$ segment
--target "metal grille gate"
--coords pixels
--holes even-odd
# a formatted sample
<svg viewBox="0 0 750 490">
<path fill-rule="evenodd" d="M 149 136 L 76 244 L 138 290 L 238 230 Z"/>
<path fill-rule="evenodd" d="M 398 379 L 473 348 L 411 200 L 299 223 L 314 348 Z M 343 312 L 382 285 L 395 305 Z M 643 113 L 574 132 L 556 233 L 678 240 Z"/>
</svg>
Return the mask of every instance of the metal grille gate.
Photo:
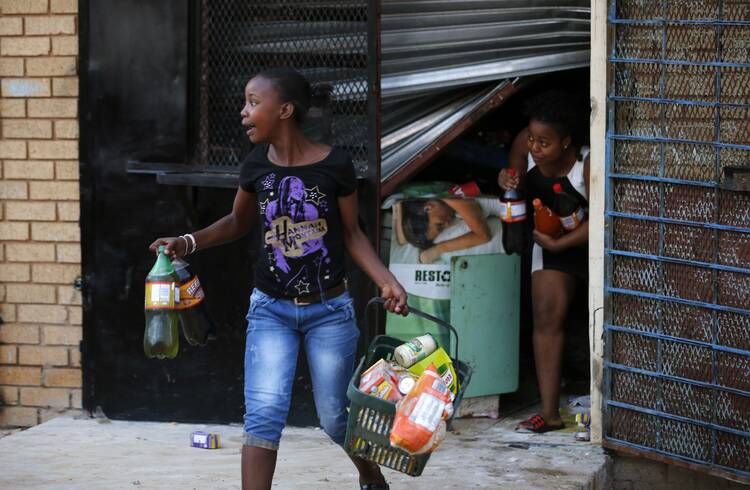
<svg viewBox="0 0 750 490">
<path fill-rule="evenodd" d="M 372 42 L 368 44 L 368 18 L 373 18 L 374 2 L 366 0 L 278 0 L 269 2 L 238 0 L 200 0 L 200 52 L 199 58 L 201 76 L 198 85 L 201 118 L 198 123 L 199 147 L 196 152 L 196 163 L 221 167 L 237 167 L 246 151 L 247 138 L 239 124 L 239 113 L 242 107 L 244 86 L 251 76 L 267 68 L 286 66 L 294 67 L 307 77 L 311 84 L 325 87 L 330 95 L 326 107 L 313 107 L 302 129 L 314 139 L 341 147 L 350 153 L 360 176 L 367 172 L 368 160 L 374 162 L 375 154 L 372 147 L 368 156 L 367 141 L 374 141 L 372 132 L 375 123 L 374 104 L 370 99 L 370 88 L 377 85 L 376 57 Z"/>
<path fill-rule="evenodd" d="M 750 479 L 750 185 L 741 179 L 750 171 L 750 2 L 743 0 L 610 0 L 609 109 L 607 136 L 607 198 L 605 356 L 605 445 L 638 452 L 741 479 Z"/>
</svg>

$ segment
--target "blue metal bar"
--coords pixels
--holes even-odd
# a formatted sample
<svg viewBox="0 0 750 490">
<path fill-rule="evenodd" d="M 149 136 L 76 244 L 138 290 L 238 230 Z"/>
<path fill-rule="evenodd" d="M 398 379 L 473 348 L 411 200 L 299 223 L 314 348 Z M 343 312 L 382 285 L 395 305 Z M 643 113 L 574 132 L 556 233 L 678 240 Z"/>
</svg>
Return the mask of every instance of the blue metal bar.
<svg viewBox="0 0 750 490">
<path fill-rule="evenodd" d="M 698 145 L 711 146 L 719 148 L 730 148 L 750 151 L 750 145 L 744 145 L 724 143 L 718 142 L 690 140 L 671 138 L 660 137 L 638 136 L 615 134 L 611 134 L 607 137 L 617 140 L 634 141 L 657 142 Z"/>
<path fill-rule="evenodd" d="M 657 19 L 622 19 L 609 17 L 608 21 L 612 24 L 637 25 L 685 25 L 708 26 L 750 26 L 750 21 L 736 20 L 738 21 L 716 20 L 679 20 Z"/>
<path fill-rule="evenodd" d="M 750 274 L 750 269 L 723 265 L 719 264 L 699 261 L 682 259 L 666 256 L 648 254 L 611 249 L 604 252 L 619 256 L 623 256 L 646 259 L 662 262 L 673 263 L 683 265 L 704 267 L 715 270 L 739 273 Z"/>
<path fill-rule="evenodd" d="M 635 373 L 674 382 L 678 382 L 707 389 L 715 389 L 745 397 L 750 397 L 750 392 L 720 385 L 694 380 L 687 378 L 665 374 L 606 361 L 604 366 L 611 369 Z"/>
<path fill-rule="evenodd" d="M 658 177 L 646 175 L 614 173 L 609 175 L 612 178 L 627 180 L 635 180 L 655 182 L 661 182 L 680 185 L 684 185 L 705 187 L 714 189 L 721 188 L 716 182 L 699 181 L 670 178 Z"/>
<path fill-rule="evenodd" d="M 643 215 L 613 211 L 609 211 L 605 214 L 609 216 L 626 218 L 679 225 L 700 227 L 742 233 L 750 233 L 750 228 L 740 227 L 710 223 L 674 219 L 670 218 L 662 218 L 653 216 Z"/>
<path fill-rule="evenodd" d="M 608 287 L 607 290 L 612 293 L 643 297 L 657 300 L 673 302 L 720 311 L 734 313 L 746 316 L 750 316 L 750 311 L 734 307 L 708 303 L 669 296 L 625 289 L 613 287 Z"/>
<path fill-rule="evenodd" d="M 740 476 L 750 476 L 750 472 L 743 471 L 736 468 L 729 467 L 681 455 L 647 446 L 642 445 L 626 441 L 607 435 L 607 440 L 614 442 L 618 444 L 649 453 L 654 453 L 663 455 L 672 458 L 717 469 Z"/>
<path fill-rule="evenodd" d="M 692 345 L 700 347 L 743 356 L 750 357 L 750 351 L 725 346 L 714 343 L 710 343 L 696 340 L 673 336 L 657 332 L 644 331 L 632 328 L 605 323 L 604 328 L 608 330 L 628 333 L 656 339 L 664 340 Z M 715 380 L 713 385 L 716 385 Z"/>
<path fill-rule="evenodd" d="M 607 400 L 605 403 L 610 406 L 626 409 L 679 422 L 693 425 L 708 429 L 720 431 L 743 437 L 750 437 L 750 432 L 740 430 L 690 418 L 659 411 L 626 403 L 611 400 Z"/>
<path fill-rule="evenodd" d="M 739 104 L 716 102 L 694 101 L 682 99 L 657 98 L 639 97 L 612 95 L 607 98 L 612 101 L 641 102 L 660 104 L 712 107 L 723 107 L 745 109 L 750 108 L 750 104 Z"/>
<path fill-rule="evenodd" d="M 615 63 L 645 63 L 671 65 L 696 66 L 715 67 L 725 67 L 746 68 L 750 67 L 750 63 L 713 62 L 686 61 L 682 60 L 653 59 L 651 58 L 623 58 L 614 56 L 608 58 L 608 62 Z"/>
</svg>

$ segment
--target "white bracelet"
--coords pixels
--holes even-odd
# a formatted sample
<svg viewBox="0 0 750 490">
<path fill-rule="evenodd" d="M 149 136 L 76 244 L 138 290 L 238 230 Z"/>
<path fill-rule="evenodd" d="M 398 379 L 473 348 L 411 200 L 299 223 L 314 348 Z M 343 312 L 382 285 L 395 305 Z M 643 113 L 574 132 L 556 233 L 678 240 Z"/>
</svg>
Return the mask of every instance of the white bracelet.
<svg viewBox="0 0 750 490">
<path fill-rule="evenodd" d="M 185 254 L 183 255 L 188 255 L 189 251 L 188 250 L 190 246 L 188 240 L 185 235 L 179 236 L 184 240 L 185 244 Z"/>
<path fill-rule="evenodd" d="M 187 234 L 183 236 L 189 238 L 192 243 L 192 248 L 190 252 L 189 251 L 190 254 L 194 253 L 197 249 L 197 243 L 194 236 L 191 234 Z"/>
</svg>

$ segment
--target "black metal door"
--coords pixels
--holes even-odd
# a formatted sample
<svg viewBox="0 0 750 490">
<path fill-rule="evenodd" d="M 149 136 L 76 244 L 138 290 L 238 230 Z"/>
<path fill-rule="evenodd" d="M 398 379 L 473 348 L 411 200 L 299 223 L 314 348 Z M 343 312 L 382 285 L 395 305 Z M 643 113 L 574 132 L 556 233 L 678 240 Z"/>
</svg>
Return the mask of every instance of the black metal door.
<svg viewBox="0 0 750 490">
<path fill-rule="evenodd" d="M 337 92 L 328 114 L 332 143 L 350 148 L 362 179 L 364 222 L 375 240 L 377 208 L 378 181 L 376 98 L 377 58 L 372 33 L 378 24 L 366 22 L 376 2 L 321 3 L 321 10 L 310 2 L 283 1 L 272 4 L 231 0 L 100 0 L 80 1 L 81 58 L 81 184 L 84 292 L 84 407 L 120 419 L 219 422 L 240 422 L 243 411 L 242 374 L 247 305 L 252 285 L 253 243 L 247 239 L 188 257 L 206 289 L 208 307 L 219 328 L 219 340 L 201 349 L 182 342 L 176 359 L 169 361 L 147 360 L 143 353 L 143 281 L 154 259 L 146 247 L 154 237 L 180 234 L 206 226 L 231 210 L 234 189 L 205 187 L 213 181 L 227 187 L 245 150 L 231 128 L 242 103 L 241 79 L 269 64 L 286 64 L 307 70 L 308 78 L 328 80 Z M 289 424 L 308 425 L 316 422 L 305 358 L 302 353 L 294 389 Z M 288 32 L 288 44 L 263 43 L 263 36 L 282 34 L 273 27 L 292 20 L 300 30 Z M 160 185 L 152 174 L 128 173 L 128 168 L 147 169 L 141 162 L 156 162 L 153 168 L 169 172 L 158 175 L 161 182 L 199 184 L 195 186 Z M 360 273 L 352 271 L 360 306 L 369 289 Z M 358 44 L 339 45 L 341 39 L 330 32 L 342 29 Z M 238 47 L 223 58 L 215 54 L 222 43 Z M 347 81 L 352 62 L 359 63 L 356 79 Z M 372 321 L 361 341 L 362 345 L 371 337 Z M 240 87 L 236 95 L 226 91 L 235 85 Z M 247 34 L 244 47 L 236 44 Z M 242 133 L 237 117 L 237 135 Z"/>
</svg>

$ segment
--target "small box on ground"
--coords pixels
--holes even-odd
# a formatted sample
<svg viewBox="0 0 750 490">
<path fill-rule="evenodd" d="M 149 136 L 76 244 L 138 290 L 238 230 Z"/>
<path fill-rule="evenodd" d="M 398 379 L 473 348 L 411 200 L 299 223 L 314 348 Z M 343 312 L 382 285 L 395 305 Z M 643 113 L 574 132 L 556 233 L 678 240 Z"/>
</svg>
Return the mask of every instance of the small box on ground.
<svg viewBox="0 0 750 490">
<path fill-rule="evenodd" d="M 220 447 L 219 434 L 196 431 L 191 434 L 191 447 L 201 448 L 206 449 L 216 449 Z"/>
</svg>

